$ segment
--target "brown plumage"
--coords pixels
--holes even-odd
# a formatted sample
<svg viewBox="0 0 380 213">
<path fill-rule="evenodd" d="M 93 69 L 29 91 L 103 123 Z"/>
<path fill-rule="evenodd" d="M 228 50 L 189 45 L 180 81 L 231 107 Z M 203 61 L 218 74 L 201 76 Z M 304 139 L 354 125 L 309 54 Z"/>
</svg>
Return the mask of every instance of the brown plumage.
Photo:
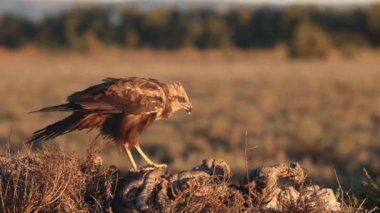
<svg viewBox="0 0 380 213">
<path fill-rule="evenodd" d="M 191 112 L 191 105 L 184 89 L 179 82 L 173 82 L 168 84 L 159 82 L 158 80 L 133 77 L 120 79 L 112 78 L 107 78 L 101 83 L 90 87 L 82 91 L 76 92 L 67 97 L 68 103 L 44 108 L 34 112 L 44 112 L 67 111 L 73 113 L 65 118 L 42 129 L 35 132 L 28 142 L 32 142 L 46 140 L 77 130 L 90 129 L 98 129 L 103 136 L 112 140 L 125 149 L 128 156 L 134 169 L 137 168 L 130 151 L 132 148 L 136 148 L 141 155 L 150 165 L 159 166 L 166 166 L 159 164 L 155 164 L 144 154 L 139 145 L 139 138 L 141 133 L 156 120 L 168 118 L 175 112 L 181 109 Z"/>
</svg>

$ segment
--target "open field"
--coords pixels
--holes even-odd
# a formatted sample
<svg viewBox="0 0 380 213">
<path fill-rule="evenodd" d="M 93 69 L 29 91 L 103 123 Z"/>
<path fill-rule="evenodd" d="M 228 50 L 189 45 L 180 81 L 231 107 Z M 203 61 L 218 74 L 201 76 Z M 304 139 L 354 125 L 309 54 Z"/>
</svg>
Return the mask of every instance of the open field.
<svg viewBox="0 0 380 213">
<path fill-rule="evenodd" d="M 57 114 L 27 114 L 27 112 L 46 106 L 62 103 L 70 93 L 101 81 L 104 77 L 117 77 L 136 76 L 157 78 L 163 81 L 179 80 L 183 82 L 193 104 L 192 116 L 179 112 L 170 120 L 157 122 L 143 135 L 142 146 L 156 161 L 168 163 L 173 170 L 189 169 L 203 158 L 224 158 L 237 173 L 244 174 L 245 162 L 244 152 L 247 130 L 248 164 L 252 167 L 290 161 L 297 161 L 308 170 L 310 176 L 316 180 L 327 183 L 335 183 L 334 169 L 336 169 L 339 177 L 347 185 L 353 184 L 363 175 L 362 168 L 367 168 L 370 173 L 380 174 L 380 66 L 378 53 L 363 53 L 352 59 L 346 59 L 336 56 L 323 60 L 297 60 L 289 61 L 281 50 L 265 52 L 212 51 L 202 52 L 187 50 L 178 52 L 150 51 L 124 51 L 110 50 L 85 54 L 79 53 L 54 53 L 25 50 L 15 52 L 0 50 L 0 142 L 4 149 L 10 140 L 11 149 L 17 150 L 32 132 L 65 115 Z M 95 138 L 96 134 L 88 134 L 82 132 L 67 135 L 54 140 L 68 152 L 74 151 L 84 155 L 86 144 Z M 128 159 L 112 144 L 105 149 L 102 156 L 106 163 L 113 164 L 125 169 L 129 167 Z"/>
</svg>

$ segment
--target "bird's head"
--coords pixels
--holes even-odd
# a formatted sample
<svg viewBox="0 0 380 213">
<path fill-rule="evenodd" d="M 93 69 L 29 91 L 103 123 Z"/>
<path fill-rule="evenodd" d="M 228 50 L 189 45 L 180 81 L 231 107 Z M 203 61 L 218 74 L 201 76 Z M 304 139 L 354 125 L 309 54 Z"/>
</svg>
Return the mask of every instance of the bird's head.
<svg viewBox="0 0 380 213">
<path fill-rule="evenodd" d="M 169 84 L 169 92 L 171 97 L 172 103 L 172 108 L 173 112 L 183 109 L 189 114 L 191 114 L 192 108 L 192 106 L 190 102 L 186 92 L 181 83 L 177 81 L 176 81 Z"/>
</svg>

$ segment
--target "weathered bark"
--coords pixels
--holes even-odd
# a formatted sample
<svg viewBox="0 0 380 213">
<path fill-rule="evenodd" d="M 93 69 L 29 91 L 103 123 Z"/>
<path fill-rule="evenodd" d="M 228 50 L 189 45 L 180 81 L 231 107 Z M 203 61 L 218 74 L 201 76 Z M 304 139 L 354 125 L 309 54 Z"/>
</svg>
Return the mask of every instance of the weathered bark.
<svg viewBox="0 0 380 213">
<path fill-rule="evenodd" d="M 336 199 L 331 189 L 321 189 L 315 185 L 303 187 L 306 175 L 305 170 L 297 163 L 281 164 L 253 169 L 249 170 L 247 176 L 237 185 L 228 184 L 232 174 L 230 168 L 224 160 L 205 159 L 201 165 L 195 167 L 191 170 L 172 174 L 168 174 L 165 169 L 161 169 L 149 167 L 142 168 L 138 171 L 130 172 L 119 182 L 118 191 L 114 200 L 114 212 L 141 212 L 164 211 L 174 211 L 183 208 L 189 211 L 197 211 L 203 209 L 217 209 L 224 211 L 239 205 L 242 211 L 309 211 L 319 212 L 326 211 L 340 211 L 340 204 Z M 289 181 L 282 185 L 283 179 Z M 203 201 L 206 205 L 199 205 Z"/>
</svg>

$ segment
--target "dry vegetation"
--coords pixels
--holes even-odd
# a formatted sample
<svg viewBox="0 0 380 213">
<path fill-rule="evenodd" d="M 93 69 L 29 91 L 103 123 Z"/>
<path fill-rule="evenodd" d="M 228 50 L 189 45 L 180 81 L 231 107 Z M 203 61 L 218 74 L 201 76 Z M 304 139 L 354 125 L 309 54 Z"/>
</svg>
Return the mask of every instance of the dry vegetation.
<svg viewBox="0 0 380 213">
<path fill-rule="evenodd" d="M 288 60 L 284 51 L 279 50 L 264 52 L 212 51 L 199 52 L 188 50 L 177 52 L 153 51 L 130 51 L 108 50 L 85 54 L 77 53 L 54 53 L 25 50 L 12 52 L 4 50 L 0 50 L 0 95 L 2 99 L 0 106 L 0 141 L 3 148 L 9 143 L 12 150 L 17 150 L 33 131 L 63 116 L 58 114 L 27 114 L 27 112 L 46 106 L 63 102 L 69 93 L 95 83 L 108 76 L 117 77 L 131 76 L 154 77 L 164 81 L 181 80 L 187 89 L 194 106 L 194 113 L 190 117 L 183 113 L 178 113 L 170 120 L 157 123 L 143 135 L 142 145 L 156 161 L 168 163 L 174 171 L 189 169 L 203 158 L 224 158 L 238 176 L 243 176 L 245 169 L 245 159 L 243 154 L 245 145 L 244 131 L 248 130 L 248 163 L 250 167 L 290 161 L 297 161 L 307 169 L 311 178 L 326 183 L 335 183 L 334 168 L 336 168 L 340 179 L 344 185 L 354 184 L 363 175 L 362 168 L 366 167 L 370 173 L 380 174 L 380 149 L 379 144 L 380 122 L 380 69 L 378 61 L 379 53 L 363 53 L 352 59 L 345 59 L 333 54 L 325 60 Z M 70 134 L 56 139 L 56 144 L 63 146 L 66 152 L 76 151 L 81 157 L 88 142 L 93 140 L 96 135 L 83 133 Z M 101 155 L 106 164 L 114 164 L 124 170 L 128 168 L 127 159 L 113 145 L 109 145 Z"/>
<path fill-rule="evenodd" d="M 177 173 L 170 173 L 165 169 L 144 167 L 137 171 L 130 171 L 123 174 L 114 166 L 104 166 L 99 155 L 99 143 L 94 143 L 88 151 L 87 158 L 83 159 L 71 154 L 66 154 L 60 149 L 47 147 L 31 152 L 12 154 L 8 152 L 0 158 L 0 212 L 7 212 L 263 212 L 339 212 L 343 210 L 361 210 L 360 206 L 354 209 L 349 209 L 336 199 L 332 189 L 321 188 L 317 185 L 304 186 L 306 172 L 299 164 L 295 163 L 265 166 L 249 170 L 246 177 L 241 180 L 239 184 L 230 184 L 232 173 L 228 164 L 222 160 L 206 159 L 199 165 L 190 170 Z M 284 179 L 288 180 L 287 184 L 282 183 Z"/>
<path fill-rule="evenodd" d="M 100 212 L 111 208 L 112 197 L 114 193 L 118 176 L 118 171 L 112 167 L 108 168 L 102 167 L 90 158 L 82 160 L 75 155 L 66 155 L 62 150 L 49 147 L 36 152 L 25 154 L 11 154 L 8 152 L 0 157 L 0 173 L 1 177 L 0 188 L 0 212 Z"/>
</svg>

